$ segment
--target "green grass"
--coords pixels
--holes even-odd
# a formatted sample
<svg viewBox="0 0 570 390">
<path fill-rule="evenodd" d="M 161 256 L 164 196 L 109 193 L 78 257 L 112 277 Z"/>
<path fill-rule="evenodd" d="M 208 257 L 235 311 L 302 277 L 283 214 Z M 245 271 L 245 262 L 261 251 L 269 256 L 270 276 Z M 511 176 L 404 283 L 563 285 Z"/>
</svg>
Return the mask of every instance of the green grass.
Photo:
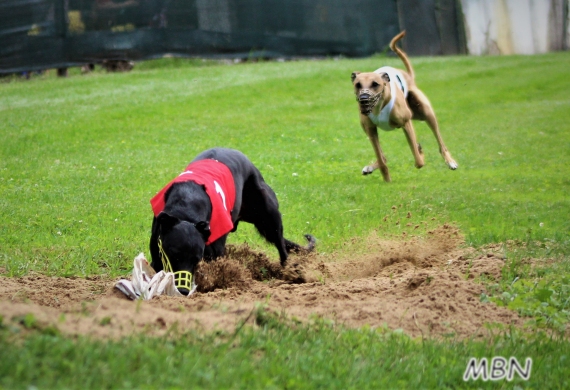
<svg viewBox="0 0 570 390">
<path fill-rule="evenodd" d="M 570 152 L 570 83 L 568 76 L 569 52 L 535 56 L 412 58 L 419 84 L 434 105 L 445 142 L 460 166 L 456 172 L 448 170 L 438 152 L 435 140 L 425 123 L 414 125 L 426 157 L 426 166 L 418 171 L 401 130 L 381 134 L 381 144 L 387 156 L 393 182 L 386 185 L 378 173 L 363 178 L 359 170 L 373 159 L 372 148 L 360 127 L 349 78 L 351 72 L 373 70 L 384 64 L 402 67 L 396 58 L 377 58 L 226 65 L 175 60 L 146 63 L 125 74 L 95 73 L 83 76 L 74 70 L 66 80 L 53 75 L 0 82 L 0 97 L 0 272 L 17 277 L 31 271 L 58 276 L 103 274 L 114 276 L 130 272 L 134 255 L 147 249 L 152 214 L 148 200 L 199 152 L 214 145 L 237 148 L 249 156 L 278 195 L 287 237 L 300 242 L 304 232 L 316 235 L 320 253 L 342 250 L 342 243 L 377 230 L 382 235 L 401 234 L 406 225 L 381 222 L 384 215 L 412 212 L 412 222 L 423 225 L 420 235 L 436 223 L 452 222 L 462 230 L 470 246 L 515 240 L 518 244 L 508 248 L 503 281 L 491 284 L 489 299 L 530 316 L 538 327 L 563 332 L 569 320 L 570 184 L 567 165 Z M 423 342 L 361 330 L 344 330 L 325 327 L 279 327 L 267 332 L 244 331 L 235 347 L 214 335 L 188 336 L 169 341 L 129 339 L 110 344 L 82 339 L 76 341 L 35 331 L 22 342 L 12 342 L 13 329 L 3 326 L 0 353 L 0 387 L 78 387 L 163 387 L 153 375 L 157 372 L 167 386 L 182 387 L 194 382 L 203 387 L 336 387 L 463 387 L 461 376 L 469 356 L 514 355 L 535 358 L 531 387 L 566 388 L 568 341 L 504 337 L 488 342 Z M 230 236 L 230 243 L 246 242 L 275 256 L 275 250 L 264 244 L 251 227 L 241 223 L 239 231 Z M 530 268 L 528 257 L 545 259 L 542 267 Z M 96 386 L 95 378 L 110 378 Z"/>
<path fill-rule="evenodd" d="M 556 243 L 546 242 L 534 242 L 529 244 L 517 245 L 507 250 L 508 256 L 507 266 L 503 268 L 501 281 L 485 281 L 487 292 L 480 297 L 483 302 L 492 301 L 500 306 L 504 306 L 517 311 L 520 315 L 531 318 L 528 322 L 534 329 L 549 329 L 560 334 L 567 332 L 570 315 L 570 263 L 567 252 L 564 254 L 560 254 Z M 527 260 L 533 258 L 533 263 Z M 557 254 L 553 257 L 553 252 Z"/>
<path fill-rule="evenodd" d="M 31 270 L 60 275 L 116 274 L 126 271 L 134 254 L 147 250 L 151 214 L 148 200 L 201 150 L 217 145 L 240 149 L 254 161 L 279 196 L 287 236 L 300 242 L 307 231 L 319 239 L 319 251 L 337 250 L 342 242 L 379 227 L 379 220 L 398 204 L 421 220 L 436 218 L 457 223 L 473 246 L 514 239 L 525 240 L 553 239 L 567 247 L 570 232 L 567 163 L 569 151 L 570 96 L 566 68 L 568 52 L 541 56 L 417 58 L 413 61 L 420 85 L 434 104 L 446 143 L 461 167 L 454 172 L 448 170 L 439 155 L 434 137 L 423 122 L 415 125 L 425 153 L 427 166 L 417 171 L 401 130 L 380 135 L 394 183 L 384 184 L 378 174 L 362 178 L 359 170 L 374 158 L 371 147 L 359 125 L 349 79 L 351 70 L 371 70 L 383 63 L 399 66 L 396 59 L 332 60 L 209 66 L 168 66 L 163 69 L 146 66 L 127 74 L 97 73 L 61 79 L 50 77 L 1 84 L 0 105 L 0 206 L 5 222 L 0 229 L 0 254 L 9 275 L 20 275 Z M 263 245 L 253 229 L 242 226 L 229 242 L 249 242 L 256 246 Z M 399 233 L 400 226 L 383 227 L 385 234 Z"/>
<path fill-rule="evenodd" d="M 530 338 L 521 336 L 515 331 L 493 337 L 485 341 L 464 341 L 450 340 L 446 342 L 412 339 L 398 332 L 390 332 L 383 329 L 340 329 L 318 320 L 307 326 L 287 326 L 278 318 L 266 315 L 262 309 L 257 314 L 258 329 L 244 327 L 231 334 L 206 334 L 192 333 L 161 338 L 136 337 L 107 342 L 93 341 L 83 337 L 71 340 L 48 334 L 35 333 L 17 344 L 9 332 L 0 330 L 0 387 L 13 389 L 31 386 L 42 388 L 225 388 L 271 389 L 295 388 L 360 389 L 424 388 L 435 389 L 472 388 L 567 388 L 570 384 L 567 376 L 570 342 L 550 339 L 541 333 Z M 513 381 L 462 381 L 470 357 L 480 358 L 493 356 L 515 357 L 522 365 L 529 356 L 532 360 L 532 371 L 528 383 L 515 374 Z"/>
</svg>

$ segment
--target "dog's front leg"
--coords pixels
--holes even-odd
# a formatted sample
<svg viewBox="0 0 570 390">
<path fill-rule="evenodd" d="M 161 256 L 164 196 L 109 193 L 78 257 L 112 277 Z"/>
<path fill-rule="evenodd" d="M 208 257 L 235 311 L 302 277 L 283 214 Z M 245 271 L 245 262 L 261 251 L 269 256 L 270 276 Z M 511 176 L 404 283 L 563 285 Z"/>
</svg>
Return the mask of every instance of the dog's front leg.
<svg viewBox="0 0 570 390">
<path fill-rule="evenodd" d="M 151 236 L 149 246 L 151 257 L 151 266 L 155 271 L 159 271 L 163 269 L 162 263 L 160 260 L 160 254 L 158 245 L 159 231 L 159 227 L 157 222 L 156 217 L 153 217 Z"/>
<path fill-rule="evenodd" d="M 370 165 L 366 166 L 362 169 L 362 174 L 364 175 L 372 173 L 376 169 L 380 169 L 382 175 L 385 182 L 391 182 L 391 180 L 385 157 L 380 146 L 378 134 L 377 127 L 372 125 L 365 126 L 363 123 L 363 127 L 368 136 L 374 150 L 377 159 L 376 162 Z"/>
<path fill-rule="evenodd" d="M 405 134 L 409 145 L 415 160 L 415 167 L 419 169 L 424 166 L 424 160 L 423 153 L 420 146 L 417 141 L 414 129 L 411 121 L 409 119 L 403 126 L 404 135 Z"/>
<path fill-rule="evenodd" d="M 225 246 L 227 235 L 224 235 L 209 245 L 205 246 L 204 251 L 203 258 L 205 261 L 209 261 L 217 259 L 225 254 Z"/>
</svg>

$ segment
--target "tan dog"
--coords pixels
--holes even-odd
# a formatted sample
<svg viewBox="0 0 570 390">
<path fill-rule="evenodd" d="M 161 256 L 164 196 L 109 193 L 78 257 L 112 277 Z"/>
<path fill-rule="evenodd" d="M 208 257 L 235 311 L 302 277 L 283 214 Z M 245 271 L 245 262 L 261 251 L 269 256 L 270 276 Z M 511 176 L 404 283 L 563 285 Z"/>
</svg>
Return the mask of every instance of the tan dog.
<svg viewBox="0 0 570 390">
<path fill-rule="evenodd" d="M 392 39 L 389 47 L 400 57 L 408 72 L 389 67 L 383 67 L 373 72 L 363 73 L 354 71 L 351 76 L 357 100 L 359 104 L 361 125 L 371 141 L 377 160 L 362 169 L 362 174 L 366 175 L 379 168 L 386 183 L 391 181 L 385 158 L 379 143 L 377 127 L 386 130 L 391 130 L 402 127 L 415 159 L 415 168 L 421 168 L 424 164 L 423 151 L 417 141 L 411 119 L 426 121 L 433 132 L 439 145 L 440 152 L 449 168 L 455 170 L 458 166 L 445 145 L 441 136 L 435 114 L 429 101 L 422 91 L 415 85 L 414 72 L 407 55 L 395 45 L 405 34 L 405 30 Z"/>
</svg>

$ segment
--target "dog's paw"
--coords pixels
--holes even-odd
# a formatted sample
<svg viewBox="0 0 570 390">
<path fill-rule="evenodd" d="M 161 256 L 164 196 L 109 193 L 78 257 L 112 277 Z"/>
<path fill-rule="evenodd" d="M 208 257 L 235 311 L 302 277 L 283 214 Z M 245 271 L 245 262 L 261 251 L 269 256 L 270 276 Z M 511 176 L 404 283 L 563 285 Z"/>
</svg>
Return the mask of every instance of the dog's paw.
<svg viewBox="0 0 570 390">
<path fill-rule="evenodd" d="M 374 170 L 375 168 L 371 165 L 367 166 L 365 166 L 362 170 L 362 175 L 366 175 L 371 174 Z"/>
<path fill-rule="evenodd" d="M 448 167 L 452 170 L 456 170 L 458 168 L 458 164 L 453 160 L 447 162 Z"/>
</svg>

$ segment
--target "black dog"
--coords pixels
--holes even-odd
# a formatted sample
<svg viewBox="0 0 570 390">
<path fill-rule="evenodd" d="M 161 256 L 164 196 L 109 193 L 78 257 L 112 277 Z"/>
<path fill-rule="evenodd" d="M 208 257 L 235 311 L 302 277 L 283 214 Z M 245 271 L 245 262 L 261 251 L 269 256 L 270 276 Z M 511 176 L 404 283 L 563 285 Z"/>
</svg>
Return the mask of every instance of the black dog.
<svg viewBox="0 0 570 390">
<path fill-rule="evenodd" d="M 236 231 L 239 221 L 252 223 L 263 237 L 277 248 L 282 266 L 286 264 L 288 253 L 298 251 L 312 251 L 316 242 L 312 235 L 304 235 L 309 242 L 306 248 L 284 238 L 281 214 L 278 209 L 278 203 L 275 193 L 265 182 L 260 172 L 244 154 L 236 150 L 221 148 L 213 148 L 205 151 L 198 155 L 181 175 L 172 181 L 150 201 L 155 214 L 150 241 L 151 265 L 157 272 L 166 267 L 176 275 L 176 285 L 181 293 L 187 294 L 191 287 L 179 282 L 181 273 L 193 273 L 196 265 L 201 259 L 212 260 L 223 255 L 225 251 L 225 244 L 228 233 Z"/>
</svg>

